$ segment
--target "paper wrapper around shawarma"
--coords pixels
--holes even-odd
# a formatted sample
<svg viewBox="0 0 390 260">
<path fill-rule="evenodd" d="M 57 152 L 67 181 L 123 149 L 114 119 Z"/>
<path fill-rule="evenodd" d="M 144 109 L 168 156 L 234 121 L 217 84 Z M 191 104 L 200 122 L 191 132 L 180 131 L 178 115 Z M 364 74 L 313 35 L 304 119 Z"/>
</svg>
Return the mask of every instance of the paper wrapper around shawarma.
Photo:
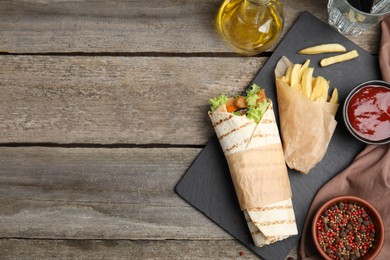
<svg viewBox="0 0 390 260">
<path fill-rule="evenodd" d="M 337 124 L 335 117 L 337 111 L 338 105 L 327 102 L 310 100 L 292 88 L 287 83 L 280 79 L 285 73 L 288 66 L 293 65 L 286 57 L 282 57 L 277 64 L 275 71 L 278 106 L 280 121 L 280 128 L 283 144 L 284 153 L 286 162 L 290 168 L 306 174 L 321 161 L 325 154 Z"/>
<path fill-rule="evenodd" d="M 274 112 L 271 104 L 258 124 L 244 116 L 237 116 L 227 112 L 225 105 L 220 106 L 217 110 L 209 114 L 221 146 L 226 157 L 238 200 L 243 211 L 255 245 L 259 247 L 278 241 L 297 234 L 297 230 L 291 198 L 291 189 L 278 130 L 275 120 Z"/>
</svg>

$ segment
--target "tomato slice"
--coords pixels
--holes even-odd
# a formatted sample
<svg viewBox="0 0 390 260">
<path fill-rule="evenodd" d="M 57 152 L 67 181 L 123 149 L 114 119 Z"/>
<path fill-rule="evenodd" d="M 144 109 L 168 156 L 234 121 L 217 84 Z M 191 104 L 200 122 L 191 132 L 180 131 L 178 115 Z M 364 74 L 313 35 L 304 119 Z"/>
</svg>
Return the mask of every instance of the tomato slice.
<svg viewBox="0 0 390 260">
<path fill-rule="evenodd" d="M 226 108 L 228 112 L 233 112 L 237 110 L 237 109 L 234 105 L 234 98 L 230 98 L 227 102 L 226 104 Z"/>
</svg>

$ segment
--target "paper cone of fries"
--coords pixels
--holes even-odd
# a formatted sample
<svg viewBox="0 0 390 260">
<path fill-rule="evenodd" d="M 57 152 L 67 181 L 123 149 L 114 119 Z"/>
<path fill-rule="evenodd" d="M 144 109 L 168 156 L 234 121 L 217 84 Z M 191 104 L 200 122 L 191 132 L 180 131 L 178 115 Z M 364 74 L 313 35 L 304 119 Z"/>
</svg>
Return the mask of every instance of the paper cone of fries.
<svg viewBox="0 0 390 260">
<path fill-rule="evenodd" d="M 325 101 L 314 101 L 309 99 L 286 82 L 282 78 L 289 66 L 293 66 L 293 63 L 285 57 L 282 57 L 275 68 L 276 85 L 279 115 L 280 119 L 280 130 L 282 138 L 285 158 L 287 164 L 290 168 L 306 174 L 321 161 L 325 154 L 337 124 L 335 116 L 339 105 Z"/>
<path fill-rule="evenodd" d="M 230 172 L 240 206 L 244 212 L 248 226 L 256 246 L 261 247 L 297 234 L 297 230 L 291 198 L 291 191 L 287 169 L 284 159 L 283 151 L 273 109 L 271 103 L 258 124 L 244 116 L 238 116 L 228 112 L 225 105 L 221 105 L 217 110 L 208 113 L 228 163 Z"/>
</svg>

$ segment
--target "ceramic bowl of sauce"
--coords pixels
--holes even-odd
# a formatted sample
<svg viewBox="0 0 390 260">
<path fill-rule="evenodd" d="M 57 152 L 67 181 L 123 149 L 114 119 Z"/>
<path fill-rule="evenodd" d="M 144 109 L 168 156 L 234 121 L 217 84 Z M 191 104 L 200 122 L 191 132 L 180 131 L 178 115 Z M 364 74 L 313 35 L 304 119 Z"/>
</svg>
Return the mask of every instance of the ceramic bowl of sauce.
<svg viewBox="0 0 390 260">
<path fill-rule="evenodd" d="M 390 142 L 390 83 L 379 80 L 372 80 L 362 83 L 353 89 L 346 98 L 343 109 L 343 115 L 345 124 L 352 135 L 362 142 L 369 144 L 385 144 Z"/>
</svg>

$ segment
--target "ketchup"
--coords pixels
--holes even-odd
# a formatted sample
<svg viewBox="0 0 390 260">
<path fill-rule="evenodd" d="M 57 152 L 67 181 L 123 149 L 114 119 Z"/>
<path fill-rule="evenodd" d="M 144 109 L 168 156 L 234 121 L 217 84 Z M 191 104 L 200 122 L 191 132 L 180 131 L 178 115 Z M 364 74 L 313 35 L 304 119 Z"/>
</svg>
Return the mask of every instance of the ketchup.
<svg viewBox="0 0 390 260">
<path fill-rule="evenodd" d="M 350 100 L 347 107 L 348 119 L 355 133 L 363 138 L 373 141 L 377 141 L 386 139 L 390 137 L 390 89 L 388 88 L 376 85 L 367 85 L 354 94 Z"/>
</svg>

